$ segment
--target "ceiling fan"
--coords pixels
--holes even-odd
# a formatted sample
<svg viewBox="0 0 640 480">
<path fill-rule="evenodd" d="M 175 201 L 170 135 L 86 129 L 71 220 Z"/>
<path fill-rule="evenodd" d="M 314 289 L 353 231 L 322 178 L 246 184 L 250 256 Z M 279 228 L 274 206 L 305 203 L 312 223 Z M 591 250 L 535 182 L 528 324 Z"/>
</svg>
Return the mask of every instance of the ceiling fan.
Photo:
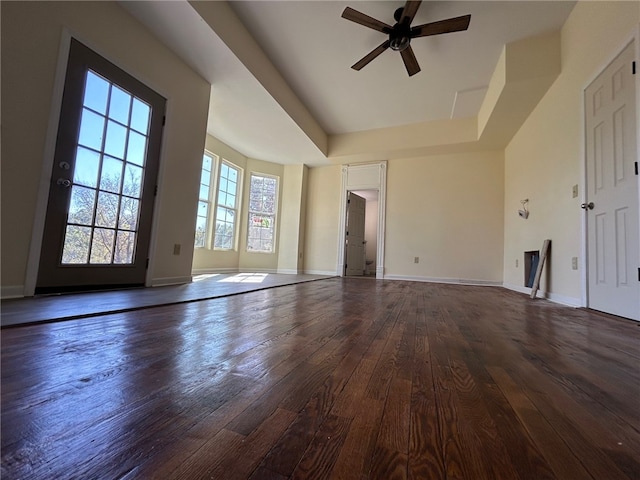
<svg viewBox="0 0 640 480">
<path fill-rule="evenodd" d="M 420 68 L 410 44 L 412 38 L 436 35 L 467 30 L 470 22 L 471 15 L 467 15 L 411 27 L 412 22 L 421 4 L 421 0 L 416 1 L 408 0 L 404 6 L 397 9 L 393 15 L 397 23 L 392 26 L 351 8 L 347 6 L 342 14 L 343 18 L 389 35 L 389 38 L 351 67 L 356 70 L 360 70 L 388 48 L 400 52 L 409 77 L 419 72 Z"/>
</svg>

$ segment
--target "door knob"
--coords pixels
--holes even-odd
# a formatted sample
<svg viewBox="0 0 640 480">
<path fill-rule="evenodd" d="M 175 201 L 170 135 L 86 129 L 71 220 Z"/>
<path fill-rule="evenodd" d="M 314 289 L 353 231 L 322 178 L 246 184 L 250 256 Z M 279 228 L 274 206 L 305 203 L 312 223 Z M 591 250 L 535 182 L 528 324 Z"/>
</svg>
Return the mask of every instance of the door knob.
<svg viewBox="0 0 640 480">
<path fill-rule="evenodd" d="M 71 181 L 68 179 L 60 178 L 57 180 L 57 184 L 62 186 L 67 187 L 71 186 Z"/>
<path fill-rule="evenodd" d="M 594 204 L 593 202 L 588 202 L 590 203 L 583 203 L 581 204 L 581 208 L 587 210 L 585 209 L 593 210 L 595 205 Z"/>
</svg>

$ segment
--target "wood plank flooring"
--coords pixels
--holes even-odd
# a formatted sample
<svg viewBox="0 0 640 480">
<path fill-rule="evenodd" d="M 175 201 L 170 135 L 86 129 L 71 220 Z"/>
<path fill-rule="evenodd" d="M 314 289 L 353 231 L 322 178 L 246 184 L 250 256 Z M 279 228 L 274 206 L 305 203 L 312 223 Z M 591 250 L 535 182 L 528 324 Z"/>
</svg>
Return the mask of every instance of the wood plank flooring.
<svg viewBox="0 0 640 480">
<path fill-rule="evenodd" d="M 579 309 L 567 308 L 498 288 L 333 278 L 226 297 L 2 330 L 1 474 L 3 479 L 297 479 L 583 479 L 640 479 L 640 324 Z"/>
<path fill-rule="evenodd" d="M 331 277 L 326 275 L 255 273 L 233 273 L 225 274 L 195 275 L 193 283 L 147 288 L 135 288 L 96 292 L 69 293 L 60 295 L 55 294 L 6 300 L 2 300 L 2 312 L 1 323 L 2 327 L 22 324 L 46 322 L 78 318 L 107 313 L 121 313 L 161 305 L 167 305 L 191 302 L 250 292 L 264 289 L 316 280 Z"/>
</svg>

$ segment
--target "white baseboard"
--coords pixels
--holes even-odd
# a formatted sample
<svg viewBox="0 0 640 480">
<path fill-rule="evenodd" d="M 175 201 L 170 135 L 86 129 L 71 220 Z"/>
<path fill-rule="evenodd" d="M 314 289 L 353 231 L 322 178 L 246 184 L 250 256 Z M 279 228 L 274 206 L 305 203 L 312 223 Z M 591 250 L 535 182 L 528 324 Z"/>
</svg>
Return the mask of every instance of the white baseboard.
<svg viewBox="0 0 640 480">
<path fill-rule="evenodd" d="M 503 283 L 502 286 L 507 289 L 528 295 L 529 297 L 531 294 L 531 288 L 517 285 Z M 546 295 L 544 291 L 538 290 L 537 295 L 536 293 L 536 298 L 546 298 Z"/>
<path fill-rule="evenodd" d="M 279 269 L 278 268 L 277 273 L 280 274 L 296 275 L 300 273 L 297 269 Z"/>
<path fill-rule="evenodd" d="M 502 286 L 502 282 L 490 281 L 486 280 L 468 279 L 445 278 L 429 277 L 415 276 L 393 275 L 388 274 L 384 276 L 384 280 L 399 280 L 420 282 L 452 284 L 482 286 Z"/>
<path fill-rule="evenodd" d="M 582 302 L 580 298 L 569 297 L 553 293 L 554 292 L 543 292 L 539 290 L 536 295 L 536 298 L 544 298 L 555 303 L 576 308 L 582 307 Z M 529 296 L 531 295 L 531 288 L 510 284 L 503 284 L 502 286 L 507 289 L 521 293 L 523 293 Z"/>
<path fill-rule="evenodd" d="M 555 303 L 576 308 L 583 307 L 581 299 L 577 298 L 564 296 L 556 294 L 552 292 L 548 294 L 547 299 Z"/>
<path fill-rule="evenodd" d="M 334 271 L 314 270 L 304 270 L 303 274 L 316 275 L 336 276 L 337 276 L 336 272 Z"/>
<path fill-rule="evenodd" d="M 181 277 L 167 277 L 155 278 L 151 280 L 151 287 L 165 286 L 186 284 L 192 282 L 192 276 L 185 276 Z"/>
<path fill-rule="evenodd" d="M 240 273 L 273 273 L 273 274 L 278 273 L 276 269 L 268 268 L 241 268 L 237 271 Z"/>
<path fill-rule="evenodd" d="M 204 269 L 196 269 L 192 270 L 192 276 L 204 275 L 219 274 L 224 274 L 239 273 L 238 268 L 206 268 Z"/>
<path fill-rule="evenodd" d="M 24 285 L 16 285 L 14 286 L 4 286 L 0 287 L 0 299 L 22 298 L 25 296 L 24 291 Z"/>
</svg>

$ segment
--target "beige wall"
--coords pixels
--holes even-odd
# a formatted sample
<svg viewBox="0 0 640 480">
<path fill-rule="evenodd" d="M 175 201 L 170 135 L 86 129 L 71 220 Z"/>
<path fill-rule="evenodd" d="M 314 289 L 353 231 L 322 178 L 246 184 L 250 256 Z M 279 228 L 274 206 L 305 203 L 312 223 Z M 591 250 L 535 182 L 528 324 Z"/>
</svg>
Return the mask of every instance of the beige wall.
<svg viewBox="0 0 640 480">
<path fill-rule="evenodd" d="M 304 165 L 285 165 L 282 189 L 280 225 L 280 242 L 278 250 L 278 272 L 285 273 L 302 273 L 301 268 L 303 264 L 304 228 L 306 201 L 306 188 L 308 168 Z"/>
<path fill-rule="evenodd" d="M 61 92 L 54 92 L 54 83 L 64 29 L 110 60 L 126 70 L 167 98 L 167 121 L 164 131 L 159 183 L 159 194 L 155 212 L 155 244 L 151 254 L 151 274 L 153 283 L 168 283 L 189 278 L 191 269 L 191 249 L 185 248 L 179 256 L 173 256 L 173 244 L 193 244 L 198 176 L 204 144 L 210 85 L 153 37 L 115 2 L 2 2 L 2 292 L 3 296 L 22 294 L 27 280 L 27 266 L 32 236 L 39 243 L 41 225 L 34 230 L 34 219 L 43 206 L 37 199 L 46 197 L 48 182 L 41 182 L 44 170 L 47 180 L 51 167 L 51 152 L 45 144 L 52 110 L 58 112 Z"/>
<path fill-rule="evenodd" d="M 337 255 L 339 228 L 341 191 L 341 165 L 335 165 L 324 167 L 309 168 L 307 192 L 307 208 L 304 253 L 304 272 L 311 273 L 336 274 L 337 265 Z"/>
<path fill-rule="evenodd" d="M 542 290 L 547 291 L 551 299 L 577 305 L 581 305 L 581 270 L 572 270 L 572 257 L 582 258 L 582 211 L 579 207 L 584 187 L 583 120 L 583 90 L 595 77 L 622 49 L 630 39 L 640 20 L 640 2 L 588 2 L 584 1 L 577 4 L 562 30 L 562 70 L 560 75 L 507 147 L 505 153 L 505 215 L 504 284 L 514 288 L 522 288 L 524 280 L 523 263 L 523 251 L 538 250 L 546 237 L 552 240 L 550 259 L 543 277 Z M 529 198 L 530 217 L 526 221 L 519 218 L 517 214 L 521 199 Z M 580 191 L 578 198 L 572 198 L 572 185 L 579 185 Z"/>
<path fill-rule="evenodd" d="M 489 283 L 502 283 L 503 223 L 503 156 L 501 152 L 457 154 L 410 159 L 392 160 L 388 162 L 385 258 L 385 277 L 405 277 L 420 280 L 435 280 Z M 419 263 L 414 263 L 414 257 L 419 257 Z"/>
</svg>

